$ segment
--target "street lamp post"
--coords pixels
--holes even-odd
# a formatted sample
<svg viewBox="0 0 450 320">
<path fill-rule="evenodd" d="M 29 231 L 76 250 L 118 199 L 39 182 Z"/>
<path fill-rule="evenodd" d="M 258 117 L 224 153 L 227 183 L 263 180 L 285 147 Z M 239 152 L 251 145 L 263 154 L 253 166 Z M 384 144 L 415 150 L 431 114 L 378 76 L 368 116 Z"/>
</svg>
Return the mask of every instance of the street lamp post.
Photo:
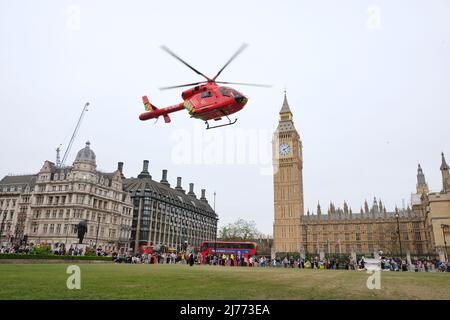
<svg viewBox="0 0 450 320">
<path fill-rule="evenodd" d="M 216 221 L 215 235 L 214 246 L 214 257 L 215 255 L 216 266 L 219 266 L 219 257 L 217 253 L 217 219 Z M 216 210 L 215 212 L 216 205 L 216 191 L 214 191 L 214 197 L 213 210 L 215 214 Z"/>
<path fill-rule="evenodd" d="M 441 224 L 441 226 L 443 234 L 444 243 L 445 253 L 445 257 L 446 261 L 448 261 L 447 246 L 445 233 L 445 229 L 448 229 L 450 226 L 445 224 Z"/>
<path fill-rule="evenodd" d="M 99 214 L 98 216 L 98 220 L 97 218 L 98 222 L 96 235 L 95 248 L 96 250 L 97 248 L 98 238 L 99 232 L 100 216 Z"/>
<path fill-rule="evenodd" d="M 215 229 L 215 233 L 214 237 L 215 235 L 214 246 L 214 250 L 215 262 L 217 266 L 219 265 L 218 262 L 219 256 L 218 258 L 217 249 L 217 227 Z M 217 222 L 216 225 L 217 226 Z"/>
<path fill-rule="evenodd" d="M 69 224 L 69 218 L 65 218 L 66 226 L 67 224 L 66 237 L 64 247 L 65 250 L 67 250 L 67 246 L 68 236 L 71 224 Z"/>
<path fill-rule="evenodd" d="M 305 228 L 305 232 L 306 230 L 305 235 L 306 235 L 305 239 L 306 239 L 305 243 L 306 251 L 305 249 L 306 255 L 307 257 L 308 253 L 308 226 L 306 223 Z"/>
<path fill-rule="evenodd" d="M 399 242 L 400 250 L 400 259 L 402 256 L 402 248 L 400 232 L 399 221 L 399 215 L 397 211 L 395 214 L 395 215 L 397 222 L 397 230 Z"/>
<path fill-rule="evenodd" d="M 3 231 L 5 222 L 7 214 L 7 212 L 5 209 L 3 212 L 3 215 L 4 213 L 0 228 L 0 247 L 2 243 Z M 1 210 L 0 212 L 1 214 Z"/>
</svg>

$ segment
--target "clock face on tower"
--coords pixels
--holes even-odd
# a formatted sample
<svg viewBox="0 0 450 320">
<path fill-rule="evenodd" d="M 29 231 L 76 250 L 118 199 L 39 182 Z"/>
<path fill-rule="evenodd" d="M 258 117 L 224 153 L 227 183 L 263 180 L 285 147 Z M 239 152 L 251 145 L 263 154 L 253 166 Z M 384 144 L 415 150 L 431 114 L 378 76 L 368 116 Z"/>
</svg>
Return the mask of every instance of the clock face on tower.
<svg viewBox="0 0 450 320">
<path fill-rule="evenodd" d="M 279 150 L 279 154 L 282 156 L 286 156 L 290 153 L 291 149 L 291 146 L 290 145 L 286 143 L 282 143 L 281 145 L 280 143 Z"/>
</svg>

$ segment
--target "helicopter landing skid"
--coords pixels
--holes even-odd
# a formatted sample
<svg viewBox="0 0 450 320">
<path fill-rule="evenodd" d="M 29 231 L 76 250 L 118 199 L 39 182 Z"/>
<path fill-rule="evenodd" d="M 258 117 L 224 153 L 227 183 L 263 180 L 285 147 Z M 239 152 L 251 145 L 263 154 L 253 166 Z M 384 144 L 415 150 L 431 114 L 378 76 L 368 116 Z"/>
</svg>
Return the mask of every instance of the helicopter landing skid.
<svg viewBox="0 0 450 320">
<path fill-rule="evenodd" d="M 226 116 L 229 121 L 229 123 L 219 125 L 215 126 L 210 126 L 208 122 L 209 121 L 205 121 L 206 125 L 207 125 L 206 129 L 211 129 L 227 126 L 235 124 L 237 120 L 237 118 L 233 121 L 227 116 Z"/>
</svg>

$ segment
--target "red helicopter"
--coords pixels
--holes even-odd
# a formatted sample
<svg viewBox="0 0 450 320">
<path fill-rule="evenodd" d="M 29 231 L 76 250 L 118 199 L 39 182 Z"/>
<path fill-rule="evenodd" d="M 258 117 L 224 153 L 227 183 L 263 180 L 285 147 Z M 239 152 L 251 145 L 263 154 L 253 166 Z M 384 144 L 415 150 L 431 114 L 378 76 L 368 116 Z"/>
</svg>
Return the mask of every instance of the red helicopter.
<svg viewBox="0 0 450 320">
<path fill-rule="evenodd" d="M 183 91 L 182 96 L 183 102 L 165 108 L 159 109 L 149 102 L 147 96 L 142 97 L 146 112 L 139 115 L 140 120 L 147 120 L 163 116 L 165 122 L 168 123 L 172 121 L 168 114 L 174 112 L 187 109 L 191 117 L 203 120 L 207 125 L 206 129 L 211 129 L 234 124 L 237 120 L 232 121 L 228 116 L 239 111 L 246 105 L 248 98 L 238 91 L 228 87 L 217 85 L 220 84 L 232 84 L 262 87 L 270 87 L 269 85 L 215 81 L 225 68 L 247 47 L 247 44 L 242 44 L 241 46 L 212 79 L 208 77 L 190 65 L 166 47 L 162 46 L 161 48 L 195 72 L 205 78 L 206 81 L 160 88 L 162 90 L 193 86 L 193 88 Z M 226 117 L 229 123 L 213 126 L 209 125 L 208 120 L 213 120 L 217 121 L 222 119 L 222 117 Z"/>
</svg>

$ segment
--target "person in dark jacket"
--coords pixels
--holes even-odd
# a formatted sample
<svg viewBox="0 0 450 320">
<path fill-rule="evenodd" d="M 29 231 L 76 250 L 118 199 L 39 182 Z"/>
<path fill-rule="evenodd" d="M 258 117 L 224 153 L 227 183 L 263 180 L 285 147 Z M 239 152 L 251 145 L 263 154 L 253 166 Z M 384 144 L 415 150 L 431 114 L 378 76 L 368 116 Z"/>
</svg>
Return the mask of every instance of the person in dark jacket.
<svg viewBox="0 0 450 320">
<path fill-rule="evenodd" d="M 194 264 L 194 256 L 192 252 L 189 256 L 189 265 L 192 267 Z"/>
</svg>

